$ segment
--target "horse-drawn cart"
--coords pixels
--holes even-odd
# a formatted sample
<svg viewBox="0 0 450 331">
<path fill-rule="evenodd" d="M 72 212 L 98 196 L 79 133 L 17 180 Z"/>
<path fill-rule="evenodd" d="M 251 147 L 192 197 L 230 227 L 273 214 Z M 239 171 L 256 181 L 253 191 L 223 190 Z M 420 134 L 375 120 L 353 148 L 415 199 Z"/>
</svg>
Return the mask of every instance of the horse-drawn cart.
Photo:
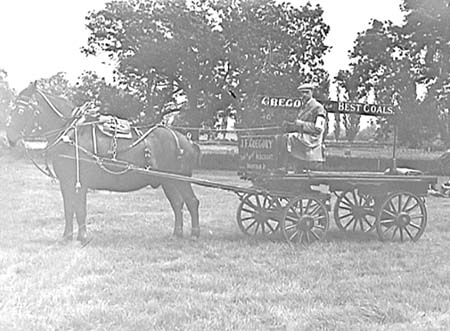
<svg viewBox="0 0 450 331">
<path fill-rule="evenodd" d="M 429 187 L 438 181 L 435 176 L 388 174 L 380 172 L 357 172 L 313 171 L 297 173 L 278 174 L 279 156 L 275 135 L 249 135 L 239 136 L 240 177 L 251 181 L 251 186 L 238 186 L 146 169 L 132 169 L 154 176 L 183 181 L 202 186 L 235 192 L 239 197 L 240 203 L 237 209 L 237 223 L 242 232 L 251 236 L 275 237 L 280 233 L 288 242 L 307 244 L 324 239 L 330 226 L 330 212 L 332 212 L 336 225 L 341 231 L 364 232 L 376 231 L 381 241 L 416 241 L 421 237 L 427 224 L 427 214 L 425 202 Z"/>
<path fill-rule="evenodd" d="M 425 200 L 429 185 L 437 182 L 435 177 L 419 175 L 414 176 L 386 175 L 381 173 L 331 172 L 315 171 L 297 174 L 293 173 L 279 174 L 280 158 L 276 134 L 261 134 L 249 128 L 239 135 L 240 177 L 251 181 L 251 186 L 237 186 L 190 177 L 192 165 L 198 158 L 195 146 L 178 133 L 164 126 L 155 126 L 142 133 L 137 130 L 128 138 L 119 137 L 117 128 L 110 134 L 103 133 L 102 121 L 87 121 L 82 110 L 74 113 L 73 107 L 67 100 L 48 95 L 32 84 L 20 93 L 16 102 L 18 106 L 8 127 L 8 138 L 10 142 L 39 138 L 46 142 L 40 152 L 49 156 L 61 185 L 65 210 L 65 223 L 64 238 L 71 238 L 73 233 L 72 217 L 76 214 L 79 228 L 78 239 L 84 241 L 87 237 L 85 220 L 86 216 L 86 195 L 88 189 L 100 189 L 125 192 L 148 186 L 162 186 L 175 214 L 174 234 L 181 235 L 183 222 L 181 210 L 186 203 L 191 216 L 193 236 L 198 236 L 200 232 L 198 217 L 198 202 L 190 184 L 231 191 L 239 196 L 240 202 L 237 212 L 237 222 L 244 234 L 269 236 L 280 233 L 291 243 L 310 243 L 325 238 L 330 225 L 329 217 L 333 193 L 336 197 L 333 207 L 333 215 L 338 228 L 345 231 L 361 231 L 366 232 L 376 229 L 380 239 L 390 241 L 417 241 L 423 233 L 427 223 Z M 389 108 L 369 107 L 364 106 L 347 108 L 379 112 L 389 112 Z"/>
<path fill-rule="evenodd" d="M 335 223 L 340 230 L 368 232 L 376 229 L 379 238 L 384 241 L 417 241 L 423 233 L 427 223 L 427 215 L 425 200 L 429 187 L 437 182 L 437 177 L 423 175 L 419 172 L 404 175 L 396 173 L 395 146 L 391 174 L 382 172 L 358 172 L 312 171 L 301 173 L 289 173 L 282 175 L 276 173 L 282 164 L 276 136 L 253 132 L 239 137 L 239 144 L 240 167 L 239 172 L 242 178 L 251 180 L 253 187 L 264 193 L 250 193 L 242 198 L 237 213 L 237 220 L 240 228 L 245 233 L 254 235 L 258 234 L 271 235 L 280 230 L 288 242 L 310 243 L 324 238 L 329 228 L 329 212 L 332 208 Z M 337 197 L 332 207 L 332 195 Z"/>
</svg>

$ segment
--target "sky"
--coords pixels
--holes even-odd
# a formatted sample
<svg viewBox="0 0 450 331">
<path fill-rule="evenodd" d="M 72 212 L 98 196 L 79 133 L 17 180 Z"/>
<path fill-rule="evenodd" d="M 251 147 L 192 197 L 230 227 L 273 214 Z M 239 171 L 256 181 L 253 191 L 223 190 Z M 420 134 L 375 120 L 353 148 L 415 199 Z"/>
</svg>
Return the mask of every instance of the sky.
<svg viewBox="0 0 450 331">
<path fill-rule="evenodd" d="M 102 59 L 91 57 L 87 57 L 80 52 L 81 47 L 87 45 L 87 40 L 89 33 L 85 26 L 86 22 L 85 18 L 89 11 L 102 9 L 108 0 L 0 0 L 0 69 L 5 69 L 8 75 L 7 80 L 12 88 L 18 92 L 24 88 L 32 81 L 42 78 L 47 78 L 59 72 L 65 72 L 67 77 L 71 82 L 75 82 L 78 76 L 85 70 L 94 70 L 101 76 L 107 76 L 112 71 L 112 67 L 104 64 Z M 332 48 L 325 58 L 325 67 L 330 73 L 332 78 L 340 69 L 348 68 L 348 51 L 352 49 L 357 33 L 365 30 L 369 25 L 370 19 L 375 18 L 379 20 L 390 20 L 399 25 L 404 19 L 399 7 L 402 0 L 309 0 L 313 5 L 320 4 L 324 10 L 323 19 L 330 27 L 330 32 L 325 42 Z M 304 5 L 307 0 L 289 0 L 295 5 Z"/>
</svg>

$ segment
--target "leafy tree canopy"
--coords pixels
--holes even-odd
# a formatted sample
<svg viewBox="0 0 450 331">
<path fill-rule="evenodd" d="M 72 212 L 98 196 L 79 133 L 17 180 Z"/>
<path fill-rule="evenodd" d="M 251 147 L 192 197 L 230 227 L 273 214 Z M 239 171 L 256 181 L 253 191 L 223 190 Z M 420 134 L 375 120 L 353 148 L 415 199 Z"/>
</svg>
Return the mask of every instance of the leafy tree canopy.
<svg viewBox="0 0 450 331">
<path fill-rule="evenodd" d="M 172 1 L 129 0 L 109 2 L 103 10 L 90 13 L 87 18 L 87 27 L 91 31 L 87 46 L 83 49 L 86 54 L 94 55 L 105 53 L 118 63 L 117 74 L 119 84 L 126 86 L 126 90 L 140 100 L 147 115 L 164 112 L 164 105 L 184 98 L 190 111 L 203 111 L 210 116 L 218 110 L 231 106 L 239 110 L 241 119 L 247 124 L 259 123 L 262 117 L 255 103 L 257 95 L 267 93 L 291 96 L 299 84 L 305 81 L 314 81 L 322 87 L 322 93 L 327 95 L 328 75 L 323 68 L 323 56 L 330 48 L 323 43 L 329 29 L 322 19 L 323 10 L 318 6 L 313 8 L 310 4 L 300 8 L 270 0 L 258 1 L 214 1 L 210 0 Z M 230 92 L 237 98 L 231 97 Z"/>
<path fill-rule="evenodd" d="M 7 80 L 7 76 L 8 76 L 6 71 L 0 68 L 0 128 L 2 128 L 6 123 L 7 118 L 10 110 L 11 110 L 12 104 L 15 98 L 15 92 L 9 85 Z"/>
<path fill-rule="evenodd" d="M 341 72 L 337 79 L 351 97 L 356 98 L 374 98 L 379 104 L 395 104 L 398 108 L 398 116 L 392 119 L 386 118 L 380 119 L 381 129 L 380 134 L 388 134 L 389 124 L 396 123 L 400 141 L 416 147 L 421 145 L 426 141 L 433 140 L 439 132 L 439 110 L 436 103 L 441 103 L 443 108 L 448 107 L 448 89 L 445 93 L 445 87 L 449 81 L 450 34 L 448 28 L 448 23 L 450 16 L 449 2 L 445 0 L 404 0 L 401 8 L 405 14 L 405 20 L 403 24 L 398 26 L 389 21 L 382 22 L 374 19 L 368 29 L 358 34 L 353 49 L 350 53 L 351 63 L 349 72 Z M 427 92 L 423 95 L 418 94 L 418 85 Z"/>
</svg>

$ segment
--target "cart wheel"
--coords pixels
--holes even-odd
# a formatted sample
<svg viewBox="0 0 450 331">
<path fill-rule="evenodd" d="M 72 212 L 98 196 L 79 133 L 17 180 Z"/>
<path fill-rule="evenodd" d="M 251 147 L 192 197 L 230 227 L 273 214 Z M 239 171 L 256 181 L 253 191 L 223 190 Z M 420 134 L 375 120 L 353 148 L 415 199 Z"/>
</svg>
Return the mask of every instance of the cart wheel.
<svg viewBox="0 0 450 331">
<path fill-rule="evenodd" d="M 279 230 L 279 224 L 283 209 L 286 203 L 284 198 L 273 197 L 260 194 L 247 194 L 242 200 L 237 211 L 237 220 L 239 227 L 243 233 L 253 236 L 270 236 Z"/>
<path fill-rule="evenodd" d="M 360 193 L 358 188 L 352 188 L 341 193 L 337 199 L 334 208 L 334 219 L 337 226 L 341 231 L 356 231 L 369 232 L 375 228 L 376 215 L 375 208 L 375 201 L 372 196 Z"/>
<path fill-rule="evenodd" d="M 382 204 L 377 218 L 376 227 L 379 238 L 383 241 L 417 241 L 423 233 L 427 223 L 427 214 L 425 205 L 422 199 L 414 194 L 406 192 L 397 192 L 388 196 Z"/>
<path fill-rule="evenodd" d="M 325 205 L 321 200 L 312 197 L 298 196 L 290 201 L 284 211 L 281 221 L 281 229 L 284 236 L 287 241 L 293 243 L 298 243 L 307 244 L 324 239 L 329 226 L 329 217 L 327 209 Z"/>
</svg>

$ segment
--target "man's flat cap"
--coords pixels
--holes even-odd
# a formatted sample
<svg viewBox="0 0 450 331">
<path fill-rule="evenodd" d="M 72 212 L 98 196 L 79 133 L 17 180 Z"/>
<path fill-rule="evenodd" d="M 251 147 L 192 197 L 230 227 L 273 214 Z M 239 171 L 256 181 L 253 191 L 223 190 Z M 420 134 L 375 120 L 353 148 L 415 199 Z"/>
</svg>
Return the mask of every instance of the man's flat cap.
<svg viewBox="0 0 450 331">
<path fill-rule="evenodd" d="M 304 83 L 306 84 L 301 84 L 298 88 L 297 87 L 298 91 L 312 91 L 314 89 L 314 85 L 310 83 Z"/>
</svg>

